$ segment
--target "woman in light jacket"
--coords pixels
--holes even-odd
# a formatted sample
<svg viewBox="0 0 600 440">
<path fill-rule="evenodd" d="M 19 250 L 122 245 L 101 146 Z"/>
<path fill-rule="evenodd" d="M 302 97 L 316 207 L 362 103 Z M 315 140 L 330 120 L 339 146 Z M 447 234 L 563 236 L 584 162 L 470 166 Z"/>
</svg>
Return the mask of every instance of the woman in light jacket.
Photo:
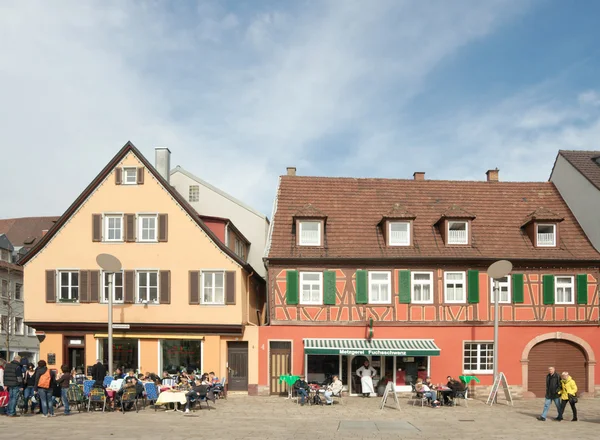
<svg viewBox="0 0 600 440">
<path fill-rule="evenodd" d="M 561 401 L 561 410 L 559 415 L 556 420 L 560 422 L 563 418 L 564 411 L 568 402 L 572 410 L 573 416 L 572 421 L 577 421 L 577 411 L 576 407 L 577 399 L 576 395 L 578 390 L 575 382 L 570 376 L 568 372 L 563 372 L 561 375 L 561 389 L 559 393 Z"/>
</svg>

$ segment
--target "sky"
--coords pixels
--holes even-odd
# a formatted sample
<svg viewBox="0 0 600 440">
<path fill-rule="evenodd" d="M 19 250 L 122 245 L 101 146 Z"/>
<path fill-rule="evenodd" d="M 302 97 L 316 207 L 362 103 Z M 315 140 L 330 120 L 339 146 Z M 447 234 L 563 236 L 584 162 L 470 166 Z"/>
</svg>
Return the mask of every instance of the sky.
<svg viewBox="0 0 600 440">
<path fill-rule="evenodd" d="M 172 167 L 178 165 L 270 216 L 279 178 L 287 166 L 296 166 L 300 175 L 411 178 L 414 171 L 425 171 L 427 179 L 484 180 L 486 170 L 499 167 L 501 181 L 548 180 L 558 149 L 600 150 L 600 34 L 598 1 L 522 0 L 418 0 L 227 1 L 11 0 L 0 2 L 0 186 L 3 190 L 0 218 L 61 214 L 129 139 L 153 162 L 155 147 L 169 147 Z"/>
</svg>

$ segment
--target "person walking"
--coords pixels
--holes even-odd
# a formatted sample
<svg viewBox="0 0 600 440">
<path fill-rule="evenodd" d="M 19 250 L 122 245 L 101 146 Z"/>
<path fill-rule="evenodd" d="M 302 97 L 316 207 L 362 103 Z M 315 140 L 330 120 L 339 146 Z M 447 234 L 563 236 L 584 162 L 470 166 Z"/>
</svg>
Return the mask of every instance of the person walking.
<svg viewBox="0 0 600 440">
<path fill-rule="evenodd" d="M 60 387 L 61 395 L 62 402 L 64 406 L 64 415 L 70 415 L 70 409 L 68 397 L 68 390 L 70 385 L 71 379 L 71 375 L 70 370 L 68 365 L 61 366 L 62 374 L 57 381 L 57 385 Z"/>
<path fill-rule="evenodd" d="M 9 404 L 7 410 L 7 415 L 10 417 L 19 417 L 16 413 L 16 409 L 19 393 L 23 385 L 23 372 L 20 363 L 21 358 L 19 355 L 15 355 L 12 361 L 4 366 L 4 386 L 9 390 Z"/>
<path fill-rule="evenodd" d="M 38 363 L 38 367 L 35 373 L 35 382 L 34 391 L 38 393 L 41 407 L 43 413 L 42 417 L 54 417 L 53 394 L 53 390 L 56 385 L 56 380 L 54 372 L 50 371 L 47 367 L 46 361 L 40 360 Z"/>
<path fill-rule="evenodd" d="M 560 389 L 561 391 L 561 381 L 560 376 L 556 372 L 554 367 L 548 367 L 548 373 L 546 377 L 546 389 L 544 406 L 543 411 L 541 415 L 536 418 L 541 421 L 545 421 L 547 417 L 548 411 L 553 401 L 557 409 L 559 417 L 561 413 L 561 404 L 559 394 Z"/>
<path fill-rule="evenodd" d="M 562 378 L 561 383 L 561 389 L 559 393 L 561 400 L 561 410 L 557 419 L 555 420 L 559 421 L 563 420 L 564 411 L 568 402 L 570 405 L 573 415 L 572 421 L 578 421 L 577 414 L 576 404 L 578 400 L 576 395 L 578 390 L 575 382 L 570 376 L 568 372 L 563 372 L 561 375 Z"/>
<path fill-rule="evenodd" d="M 33 415 L 35 408 L 35 404 L 32 399 L 34 396 L 35 374 L 35 367 L 33 363 L 29 363 L 27 366 L 27 370 L 24 376 L 24 413 L 27 414 L 29 407 L 29 403 L 31 400 L 31 412 Z"/>
</svg>

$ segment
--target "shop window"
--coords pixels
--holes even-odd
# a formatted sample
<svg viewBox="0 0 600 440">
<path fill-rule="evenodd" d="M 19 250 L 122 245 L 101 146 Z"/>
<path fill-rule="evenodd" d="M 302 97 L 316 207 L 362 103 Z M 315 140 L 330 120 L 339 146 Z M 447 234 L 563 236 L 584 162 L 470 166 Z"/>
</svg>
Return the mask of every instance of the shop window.
<svg viewBox="0 0 600 440">
<path fill-rule="evenodd" d="M 307 382 L 316 382 L 320 384 L 324 383 L 326 381 L 330 381 L 333 375 L 339 375 L 340 359 L 340 355 L 307 355 Z"/>
<path fill-rule="evenodd" d="M 114 338 L 113 341 L 113 360 L 114 366 L 113 370 L 117 368 L 121 368 L 125 371 L 131 369 L 135 370 L 139 368 L 138 361 L 138 339 Z M 99 348 L 99 358 L 103 359 L 103 364 L 108 365 L 108 339 L 100 339 Z"/>
<path fill-rule="evenodd" d="M 425 379 L 427 375 L 428 359 L 427 357 L 396 356 L 396 365 L 395 380 L 397 386 L 408 386 L 415 383 L 418 378 Z"/>
<path fill-rule="evenodd" d="M 189 371 L 200 370 L 202 364 L 201 361 L 201 340 L 177 340 L 161 340 L 162 352 L 161 372 L 166 371 L 172 374 L 185 370 Z"/>
</svg>

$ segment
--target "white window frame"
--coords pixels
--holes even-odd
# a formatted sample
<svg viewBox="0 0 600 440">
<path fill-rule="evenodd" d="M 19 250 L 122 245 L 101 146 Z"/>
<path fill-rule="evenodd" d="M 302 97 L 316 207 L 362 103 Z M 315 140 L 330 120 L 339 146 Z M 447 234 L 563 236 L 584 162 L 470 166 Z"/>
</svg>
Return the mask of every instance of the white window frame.
<svg viewBox="0 0 600 440">
<path fill-rule="evenodd" d="M 24 335 L 24 319 L 21 317 L 14 317 L 14 328 L 13 326 L 14 331 L 13 334 L 16 335 Z M 20 324 L 18 327 L 17 323 L 17 320 L 20 320 Z"/>
<path fill-rule="evenodd" d="M 369 304 L 391 304 L 392 298 L 392 280 L 391 271 L 368 271 L 368 299 Z M 375 281 L 378 285 L 382 285 L 387 284 L 389 298 L 386 300 L 378 300 L 376 301 L 372 299 L 372 282 L 373 284 L 372 276 L 379 274 L 387 274 L 387 283 L 380 281 Z"/>
<path fill-rule="evenodd" d="M 323 272 L 300 272 L 300 294 L 299 303 L 303 305 L 323 305 Z M 310 300 L 304 300 L 302 295 L 303 291 L 303 286 L 305 283 L 310 284 L 313 286 L 317 283 L 319 291 L 319 296 L 318 300 L 314 301 Z M 304 276 L 306 275 L 318 275 L 319 278 L 318 281 L 305 281 Z"/>
<path fill-rule="evenodd" d="M 120 272 L 122 274 L 122 282 L 121 286 L 122 292 L 122 300 L 117 300 L 115 297 L 116 282 L 115 281 L 116 277 L 113 276 L 112 288 L 112 292 L 108 292 L 113 295 L 113 304 L 123 304 L 125 296 L 124 285 L 124 272 L 122 269 Z M 105 284 L 105 274 L 113 273 L 115 274 L 119 272 L 108 272 L 102 271 L 101 274 L 102 277 L 101 282 L 100 302 L 106 304 L 108 303 L 108 297 L 105 298 L 105 288 L 109 287 Z"/>
<path fill-rule="evenodd" d="M 79 278 L 80 274 L 78 269 L 58 269 L 57 272 L 57 288 L 56 301 L 60 303 L 61 301 L 66 303 L 71 302 L 79 302 Z M 69 281 L 67 285 L 63 286 L 62 281 L 62 273 L 67 273 L 70 275 L 68 277 Z M 68 298 L 64 299 L 62 297 L 62 287 L 67 287 L 69 293 Z M 72 276 L 73 272 L 78 274 L 78 280 L 77 284 L 73 284 Z M 75 300 L 72 296 L 73 291 L 72 290 L 73 287 L 77 287 L 77 299 Z"/>
<path fill-rule="evenodd" d="M 535 227 L 536 237 L 536 243 L 537 247 L 556 247 L 556 242 L 557 228 L 556 224 L 550 223 L 541 223 L 537 224 L 536 222 L 536 229 Z M 552 232 L 553 237 L 552 244 L 540 244 L 539 239 L 538 241 L 539 235 L 539 228 L 540 226 L 545 227 L 552 227 L 553 231 L 553 234 Z"/>
<path fill-rule="evenodd" d="M 124 242 L 124 216 L 121 212 L 116 214 L 104 214 L 103 223 L 103 241 L 108 242 Z M 115 218 L 120 218 L 120 239 L 109 239 L 109 223 L 110 219 L 114 219 Z"/>
<path fill-rule="evenodd" d="M 10 284 L 9 280 L 4 279 L 0 279 L 0 297 L 4 298 L 8 298 L 10 295 Z M 3 287 L 6 286 L 6 288 Z"/>
<path fill-rule="evenodd" d="M 466 271 L 444 271 L 444 302 L 450 304 L 462 304 L 466 303 L 467 291 L 467 286 Z M 455 274 L 457 273 L 462 274 L 463 278 L 462 285 L 463 283 L 463 299 L 459 300 L 453 299 L 455 300 L 448 300 L 447 283 L 448 285 L 447 274 Z"/>
<path fill-rule="evenodd" d="M 500 282 L 499 286 L 501 291 L 503 285 L 507 285 L 508 299 L 503 301 L 501 294 L 499 300 L 499 304 L 510 304 L 512 299 L 512 290 L 511 275 L 506 275 L 507 281 L 505 282 Z M 490 277 L 490 303 L 491 305 L 495 304 L 494 289 L 494 279 Z"/>
<path fill-rule="evenodd" d="M 225 305 L 226 286 L 225 285 L 225 270 L 214 269 L 216 270 L 207 270 L 201 272 L 201 279 L 200 304 L 207 305 Z M 215 274 L 221 274 L 223 278 L 223 302 L 215 302 Z M 212 301 L 204 301 L 205 295 L 205 277 L 209 275 L 212 276 L 212 288 L 211 286 L 212 294 Z"/>
<path fill-rule="evenodd" d="M 449 220 L 447 223 L 447 240 L 448 244 L 457 244 L 461 245 L 468 244 L 469 242 L 469 223 L 468 221 L 458 220 Z M 456 223 L 461 223 L 465 224 L 465 241 L 451 241 L 450 230 L 450 225 Z"/>
<path fill-rule="evenodd" d="M 477 373 L 482 374 L 492 374 L 494 369 L 481 369 L 482 361 L 482 344 L 492 344 L 492 355 L 491 364 L 493 365 L 494 362 L 493 355 L 494 352 L 493 341 L 463 341 L 463 354 L 462 358 L 463 362 L 462 366 L 463 374 Z M 476 345 L 477 347 L 477 369 L 465 369 L 465 353 L 467 344 Z"/>
<path fill-rule="evenodd" d="M 24 300 L 23 293 L 23 283 L 20 283 L 14 282 L 14 299 L 18 301 L 22 301 Z M 19 289 L 20 298 L 17 298 L 17 286 L 21 287 Z"/>
<path fill-rule="evenodd" d="M 299 238 L 298 242 L 300 246 L 320 246 L 322 242 L 322 222 L 318 220 L 299 220 Z M 303 242 L 303 235 L 302 233 L 303 229 L 303 225 L 307 223 L 315 223 L 318 225 L 317 232 L 317 243 L 309 243 Z"/>
<path fill-rule="evenodd" d="M 411 271 L 411 303 L 416 304 L 433 304 L 434 294 L 434 284 L 433 279 L 434 273 L 430 271 Z M 416 284 L 423 285 L 430 285 L 430 300 L 415 300 L 415 294 L 414 289 Z M 425 274 L 430 276 L 429 282 L 425 282 L 422 280 L 415 281 L 415 275 L 425 275 Z"/>
<path fill-rule="evenodd" d="M 27 330 L 27 336 L 36 336 L 36 332 L 35 328 L 29 327 L 31 326 L 26 326 Z"/>
<path fill-rule="evenodd" d="M 137 241 L 142 242 L 153 243 L 158 242 L 158 214 L 154 213 L 143 213 L 137 215 Z M 154 219 L 154 239 L 144 239 L 143 236 L 144 231 L 143 224 L 144 219 Z M 152 231 L 149 228 L 148 231 Z"/>
<path fill-rule="evenodd" d="M 136 303 L 143 303 L 145 300 L 147 304 L 160 304 L 160 275 L 158 269 L 140 269 L 136 271 L 136 283 L 135 287 L 136 293 Z M 155 273 L 157 282 L 156 285 L 156 289 L 157 293 L 155 302 L 150 299 L 150 281 L 149 283 L 151 273 Z M 140 279 L 140 274 L 145 273 L 147 277 L 147 286 L 144 287 L 145 291 L 142 296 L 140 293 L 141 286 Z"/>
<path fill-rule="evenodd" d="M 411 238 L 411 222 L 407 221 L 388 221 L 388 242 L 389 246 L 410 246 Z M 405 224 L 407 227 L 407 238 L 406 242 L 396 242 L 392 241 L 392 225 L 396 225 L 399 224 Z"/>
<path fill-rule="evenodd" d="M 573 276 L 563 276 L 557 275 L 559 276 L 555 276 L 554 284 L 555 290 L 554 294 L 555 304 L 575 304 L 575 294 L 576 296 L 574 278 Z M 563 288 L 567 286 L 571 288 L 571 301 L 558 301 L 558 291 L 559 287 L 558 280 L 560 278 L 565 279 L 569 279 L 570 281 L 569 285 L 561 284 Z"/>
<path fill-rule="evenodd" d="M 137 180 L 137 176 L 138 170 L 137 172 L 137 167 L 132 167 L 128 166 L 122 168 L 122 174 L 121 183 L 124 185 L 135 185 L 138 183 Z M 131 171 L 129 170 L 133 170 L 134 174 L 134 178 L 133 181 L 128 181 L 127 178 L 127 171 Z"/>
<path fill-rule="evenodd" d="M 240 258 L 245 259 L 245 244 L 241 239 L 236 236 L 234 240 L 234 244 L 235 250 L 234 249 L 235 254 L 239 256 Z"/>
<path fill-rule="evenodd" d="M 188 201 L 193 203 L 195 202 L 199 202 L 199 185 L 191 185 L 189 186 L 188 195 Z M 195 200 L 192 199 L 192 189 L 196 189 Z"/>
</svg>

